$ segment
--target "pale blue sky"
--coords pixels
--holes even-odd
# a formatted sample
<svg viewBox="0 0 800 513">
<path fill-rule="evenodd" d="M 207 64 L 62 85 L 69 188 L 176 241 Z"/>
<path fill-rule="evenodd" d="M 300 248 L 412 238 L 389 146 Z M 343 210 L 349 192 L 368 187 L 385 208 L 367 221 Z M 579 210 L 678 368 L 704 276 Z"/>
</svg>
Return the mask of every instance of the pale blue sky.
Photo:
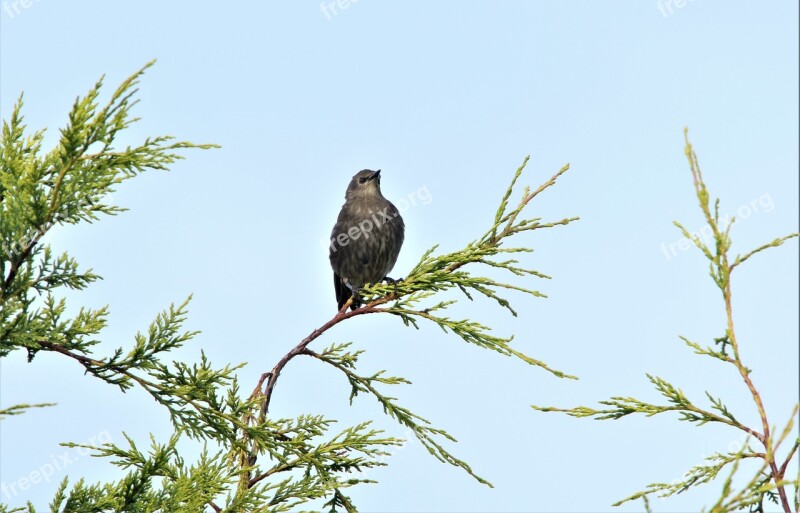
<svg viewBox="0 0 800 513">
<path fill-rule="evenodd" d="M 433 243 L 453 251 L 484 232 L 516 167 L 528 153 L 533 155 L 523 182 L 536 186 L 569 161 L 571 170 L 531 208 L 547 220 L 579 215 L 581 222 L 526 238 L 535 251 L 525 262 L 554 279 L 526 284 L 550 295 L 547 300 L 513 296 L 519 319 L 486 302 L 455 307 L 453 315 L 472 315 L 502 335 L 516 334 L 516 348 L 582 379 L 570 382 L 468 345 L 429 326 L 414 332 L 390 316 L 353 319 L 328 333 L 317 345 L 351 340 L 366 351 L 363 371 L 386 369 L 415 383 L 391 394 L 459 439 L 451 449 L 496 486 L 491 490 L 433 459 L 413 441 L 389 460 L 390 467 L 369 474 L 381 484 L 356 488 L 352 494 L 362 511 L 609 511 L 611 503 L 655 481 L 672 481 L 715 450 L 729 450 L 740 434 L 710 426 L 698 429 L 669 417 L 600 422 L 534 412 L 528 405 L 590 405 L 616 394 L 657 401 L 644 372 L 661 375 L 701 402 L 704 389 L 721 396 L 740 418 L 753 423 L 757 413 L 733 370 L 692 354 L 677 335 L 706 343 L 724 333 L 722 304 L 699 251 L 679 251 L 676 218 L 693 231 L 703 226 L 683 151 L 682 128 L 688 124 L 711 193 L 722 198 L 722 212 L 744 216 L 732 235 L 739 252 L 798 229 L 798 2 L 718 1 L 624 1 L 437 2 L 361 0 L 327 15 L 318 2 L 125 2 L 32 0 L 24 5 L 10 1 L 0 4 L 0 109 L 4 118 L 22 90 L 29 127 L 49 127 L 52 142 L 73 101 L 106 72 L 109 89 L 154 57 L 159 61 L 143 79 L 135 113 L 143 118 L 127 135 L 126 143 L 159 133 L 223 145 L 220 150 L 191 152 L 168 173 L 149 173 L 120 187 L 112 201 L 131 210 L 93 225 L 57 228 L 48 240 L 106 278 L 70 299 L 72 306 L 112 307 L 102 353 L 124 345 L 164 307 L 194 292 L 188 326 L 204 332 L 178 356 L 194 360 L 202 348 L 215 364 L 248 361 L 240 376 L 244 389 L 336 309 L 326 251 L 319 242 L 329 234 L 351 174 L 362 168 L 383 168 L 383 193 L 394 201 L 427 190 L 431 198 L 405 210 L 406 242 L 393 275 L 402 276 Z M 62 357 L 40 353 L 30 366 L 20 352 L 2 360 L 2 404 L 51 401 L 59 406 L 2 421 L 0 482 L 12 484 L 63 453 L 57 442 L 109 437 L 122 444 L 122 430 L 144 443 L 150 431 L 163 441 L 170 432 L 167 415 L 138 389 L 122 395 Z M 744 355 L 774 423 L 784 423 L 798 395 L 797 242 L 754 258 L 734 276 L 734 308 Z M 281 376 L 271 408 L 276 416 L 323 412 L 347 425 L 373 417 L 393 435 L 403 435 L 368 397 L 347 406 L 348 383 L 329 369 L 305 360 L 293 362 Z M 109 474 L 108 463 L 70 454 L 76 460 L 49 480 L 2 502 L 46 504 L 63 475 L 98 480 Z M 721 482 L 654 504 L 654 511 L 693 511 L 716 500 Z M 638 503 L 618 510 L 640 511 Z"/>
</svg>

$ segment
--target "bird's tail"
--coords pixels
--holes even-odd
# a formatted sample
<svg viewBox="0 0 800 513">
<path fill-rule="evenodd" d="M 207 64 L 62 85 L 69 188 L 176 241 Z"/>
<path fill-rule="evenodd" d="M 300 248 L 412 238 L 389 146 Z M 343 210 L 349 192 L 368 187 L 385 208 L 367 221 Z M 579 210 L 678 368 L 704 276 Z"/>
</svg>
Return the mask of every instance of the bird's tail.
<svg viewBox="0 0 800 513">
<path fill-rule="evenodd" d="M 349 309 L 354 310 L 361 306 L 361 301 L 358 294 L 354 294 L 352 290 L 347 285 L 335 272 L 334 275 L 334 287 L 339 311 L 352 296 L 353 300 Z"/>
</svg>

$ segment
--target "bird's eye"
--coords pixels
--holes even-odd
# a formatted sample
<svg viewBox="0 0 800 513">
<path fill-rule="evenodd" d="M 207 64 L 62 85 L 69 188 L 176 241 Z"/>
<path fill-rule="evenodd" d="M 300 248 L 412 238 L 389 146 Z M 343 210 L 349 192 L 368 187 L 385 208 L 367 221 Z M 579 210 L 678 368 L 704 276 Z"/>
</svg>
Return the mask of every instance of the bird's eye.
<svg viewBox="0 0 800 513">
<path fill-rule="evenodd" d="M 364 183 L 368 180 L 367 179 L 366 177 L 363 177 L 359 178 L 359 183 L 363 184 Z"/>
</svg>

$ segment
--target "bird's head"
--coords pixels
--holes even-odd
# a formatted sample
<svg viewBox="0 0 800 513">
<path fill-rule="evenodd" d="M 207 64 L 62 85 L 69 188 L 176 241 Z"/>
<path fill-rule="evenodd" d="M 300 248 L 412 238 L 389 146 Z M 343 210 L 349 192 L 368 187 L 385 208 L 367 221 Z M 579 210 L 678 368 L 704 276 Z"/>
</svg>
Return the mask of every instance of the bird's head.
<svg viewBox="0 0 800 513">
<path fill-rule="evenodd" d="M 366 169 L 355 174 L 352 179 L 346 191 L 346 198 L 381 196 L 380 185 L 380 170 L 374 171 Z"/>
</svg>

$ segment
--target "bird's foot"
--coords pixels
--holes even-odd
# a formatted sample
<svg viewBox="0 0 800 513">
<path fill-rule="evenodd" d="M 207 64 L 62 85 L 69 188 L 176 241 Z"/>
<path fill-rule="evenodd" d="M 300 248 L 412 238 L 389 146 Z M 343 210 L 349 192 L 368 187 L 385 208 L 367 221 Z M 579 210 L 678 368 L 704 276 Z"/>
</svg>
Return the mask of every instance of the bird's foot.
<svg viewBox="0 0 800 513">
<path fill-rule="evenodd" d="M 403 278 L 395 279 L 392 278 L 388 276 L 385 276 L 382 281 L 384 281 L 394 286 L 393 290 L 393 294 L 396 298 L 397 294 L 397 285 L 398 283 L 403 281 Z"/>
<path fill-rule="evenodd" d="M 351 311 L 352 310 L 356 310 L 362 306 L 362 300 L 360 296 L 360 289 L 352 290 L 352 295 L 349 301 Z"/>
</svg>

